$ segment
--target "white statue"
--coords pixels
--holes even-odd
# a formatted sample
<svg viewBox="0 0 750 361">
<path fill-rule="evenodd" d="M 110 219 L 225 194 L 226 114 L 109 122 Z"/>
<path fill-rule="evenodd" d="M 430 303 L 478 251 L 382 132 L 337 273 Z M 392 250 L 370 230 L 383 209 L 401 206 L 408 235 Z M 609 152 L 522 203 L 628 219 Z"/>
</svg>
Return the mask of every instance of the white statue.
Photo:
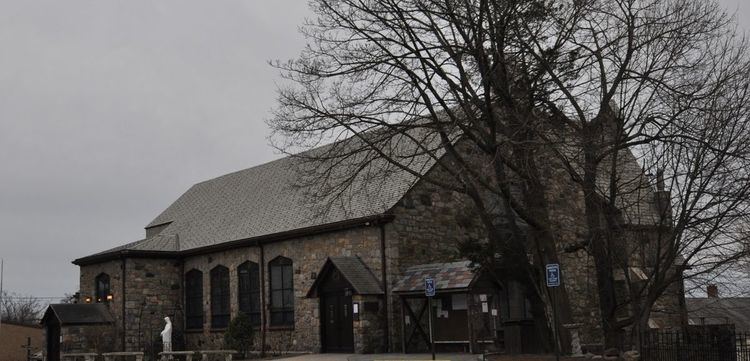
<svg viewBox="0 0 750 361">
<path fill-rule="evenodd" d="M 163 346 L 163 351 L 166 352 L 171 352 L 172 350 L 171 338 L 172 332 L 172 324 L 169 318 L 170 317 L 165 317 L 164 319 L 166 323 L 165 327 L 161 333 L 160 332 L 162 338 Z"/>
<path fill-rule="evenodd" d="M 571 352 L 572 356 L 576 357 L 583 356 L 580 339 L 579 332 L 576 328 L 571 331 Z"/>
<path fill-rule="evenodd" d="M 563 326 L 570 331 L 571 337 L 571 356 L 575 357 L 579 357 L 583 356 L 581 345 L 581 341 L 579 331 L 583 324 L 584 323 L 572 323 L 568 324 L 564 324 Z"/>
</svg>

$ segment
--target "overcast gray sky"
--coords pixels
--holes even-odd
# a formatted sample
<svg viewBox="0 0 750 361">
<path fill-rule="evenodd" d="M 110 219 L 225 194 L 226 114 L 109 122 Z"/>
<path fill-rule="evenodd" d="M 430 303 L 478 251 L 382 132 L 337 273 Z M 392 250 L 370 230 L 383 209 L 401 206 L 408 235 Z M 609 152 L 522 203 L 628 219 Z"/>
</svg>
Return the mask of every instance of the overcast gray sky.
<svg viewBox="0 0 750 361">
<path fill-rule="evenodd" d="M 268 130 L 264 122 L 275 100 L 275 83 L 279 81 L 278 73 L 267 65 L 267 60 L 293 58 L 305 43 L 296 30 L 307 14 L 306 1 L 302 0 L 0 0 L 0 257 L 5 259 L 5 289 L 24 294 L 56 297 L 78 289 L 78 272 L 70 260 L 144 237 L 144 226 L 194 183 L 279 157 L 267 143 Z M 745 29 L 750 29 L 750 0 L 721 0 L 733 13 L 736 9 Z"/>
</svg>

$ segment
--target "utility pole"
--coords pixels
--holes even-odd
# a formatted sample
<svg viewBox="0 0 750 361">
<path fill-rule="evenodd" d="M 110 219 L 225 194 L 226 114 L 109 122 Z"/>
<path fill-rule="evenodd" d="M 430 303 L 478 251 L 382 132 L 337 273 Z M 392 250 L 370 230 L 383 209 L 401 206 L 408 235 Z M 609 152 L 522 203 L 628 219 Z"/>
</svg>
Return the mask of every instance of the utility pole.
<svg viewBox="0 0 750 361">
<path fill-rule="evenodd" d="M 31 347 L 32 349 L 31 342 L 31 337 L 27 337 L 27 344 L 24 346 L 23 344 L 21 347 L 26 349 L 26 359 L 27 361 L 31 361 Z"/>
<path fill-rule="evenodd" d="M 0 258 L 0 334 L 2 330 L 3 303 L 3 278 L 4 264 L 4 260 Z"/>
</svg>

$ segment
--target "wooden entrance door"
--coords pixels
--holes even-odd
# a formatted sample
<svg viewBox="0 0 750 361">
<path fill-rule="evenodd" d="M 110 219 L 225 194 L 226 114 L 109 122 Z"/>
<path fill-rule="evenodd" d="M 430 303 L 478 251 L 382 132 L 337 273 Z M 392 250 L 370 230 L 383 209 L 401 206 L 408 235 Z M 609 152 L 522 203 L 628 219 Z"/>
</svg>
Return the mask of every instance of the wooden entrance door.
<svg viewBox="0 0 750 361">
<path fill-rule="evenodd" d="M 321 295 L 321 312 L 322 334 L 323 348 L 324 352 L 354 352 L 353 337 L 352 295 L 347 296 L 345 291 L 327 292 Z"/>
<path fill-rule="evenodd" d="M 46 341 L 47 361 L 60 361 L 60 336 L 61 332 L 59 324 L 53 322 L 46 325 Z"/>
</svg>

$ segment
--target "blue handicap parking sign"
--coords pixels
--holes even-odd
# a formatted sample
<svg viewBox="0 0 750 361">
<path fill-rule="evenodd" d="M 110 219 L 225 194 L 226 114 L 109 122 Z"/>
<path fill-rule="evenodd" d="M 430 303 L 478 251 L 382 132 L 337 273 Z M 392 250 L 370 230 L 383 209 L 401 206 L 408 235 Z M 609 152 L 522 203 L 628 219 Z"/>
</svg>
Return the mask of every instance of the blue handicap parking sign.
<svg viewBox="0 0 750 361">
<path fill-rule="evenodd" d="M 434 279 L 430 278 L 425 278 L 425 295 L 428 297 L 434 297 L 436 292 Z"/>
<path fill-rule="evenodd" d="M 560 269 L 559 264 L 546 264 L 546 281 L 547 287 L 560 287 Z"/>
</svg>

